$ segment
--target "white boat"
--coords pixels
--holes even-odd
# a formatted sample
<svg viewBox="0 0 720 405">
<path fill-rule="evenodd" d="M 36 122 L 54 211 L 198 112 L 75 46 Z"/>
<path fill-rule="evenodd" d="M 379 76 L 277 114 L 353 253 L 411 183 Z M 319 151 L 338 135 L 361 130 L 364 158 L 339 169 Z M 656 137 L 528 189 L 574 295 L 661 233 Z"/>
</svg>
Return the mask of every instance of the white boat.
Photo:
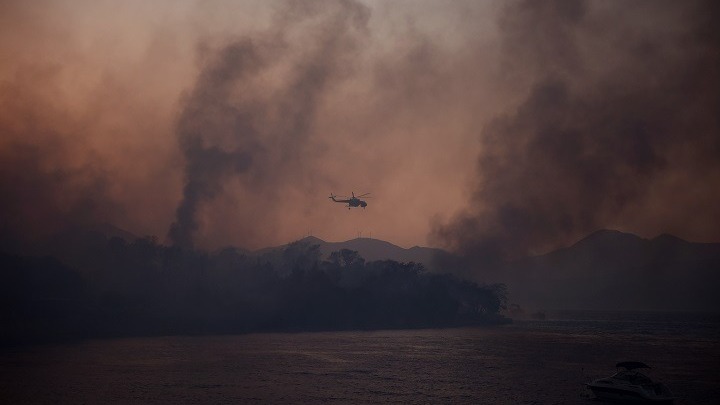
<svg viewBox="0 0 720 405">
<path fill-rule="evenodd" d="M 654 381 L 638 370 L 651 368 L 642 362 L 629 361 L 617 363 L 616 367 L 620 370 L 610 377 L 598 379 L 586 385 L 598 399 L 603 400 L 622 402 L 645 403 L 672 403 L 674 398 L 669 390 L 662 384 Z"/>
</svg>

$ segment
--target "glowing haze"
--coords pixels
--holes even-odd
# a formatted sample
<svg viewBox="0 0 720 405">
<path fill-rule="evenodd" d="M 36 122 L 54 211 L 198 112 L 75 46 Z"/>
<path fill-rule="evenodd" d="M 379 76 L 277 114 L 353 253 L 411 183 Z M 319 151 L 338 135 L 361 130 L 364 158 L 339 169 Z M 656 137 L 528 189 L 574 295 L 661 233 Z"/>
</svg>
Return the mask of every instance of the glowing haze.
<svg viewBox="0 0 720 405">
<path fill-rule="evenodd" d="M 69 226 L 108 222 L 140 235 L 156 235 L 170 243 L 212 249 L 228 245 L 256 248 L 285 243 L 310 233 L 327 240 L 346 240 L 361 233 L 406 246 L 429 243 L 462 251 L 499 251 L 512 255 L 560 246 L 598 228 L 616 228 L 650 237 L 665 232 L 696 241 L 719 241 L 720 125 L 718 10 L 714 2 L 648 2 L 306 1 L 127 1 L 19 1 L 0 4 L 0 222 L 3 244 L 40 238 Z M 345 194 L 373 192 L 368 208 L 348 210 L 327 200 L 328 193 Z"/>
</svg>

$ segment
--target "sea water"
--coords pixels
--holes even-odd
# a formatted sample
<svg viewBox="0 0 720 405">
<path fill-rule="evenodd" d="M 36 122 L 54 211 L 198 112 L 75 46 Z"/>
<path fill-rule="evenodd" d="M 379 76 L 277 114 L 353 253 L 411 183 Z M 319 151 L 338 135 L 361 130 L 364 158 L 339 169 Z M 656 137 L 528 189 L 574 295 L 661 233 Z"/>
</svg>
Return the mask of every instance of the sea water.
<svg viewBox="0 0 720 405">
<path fill-rule="evenodd" d="M 561 312 L 549 313 L 546 320 L 519 320 L 504 326 L 442 329 L 300 333 L 267 333 L 229 336 L 153 337 L 96 340 L 70 344 L 13 348 L 0 351 L 0 402 L 14 404 L 232 404 L 255 403 L 448 403 L 493 404 L 597 404 L 583 383 L 614 373 L 614 363 L 626 360 L 642 361 L 654 367 L 647 374 L 666 384 L 677 397 L 676 404 L 717 404 L 720 399 L 720 318 L 713 315 L 644 313 Z"/>
</svg>

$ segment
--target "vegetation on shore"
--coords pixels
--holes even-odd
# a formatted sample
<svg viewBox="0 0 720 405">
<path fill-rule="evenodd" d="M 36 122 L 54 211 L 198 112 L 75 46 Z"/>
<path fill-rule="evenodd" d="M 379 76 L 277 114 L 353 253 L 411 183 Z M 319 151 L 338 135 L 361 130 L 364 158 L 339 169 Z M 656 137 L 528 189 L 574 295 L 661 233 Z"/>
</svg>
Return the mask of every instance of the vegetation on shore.
<svg viewBox="0 0 720 405">
<path fill-rule="evenodd" d="M 442 327 L 505 322 L 499 314 L 506 301 L 505 285 L 480 285 L 446 274 L 425 271 L 422 265 L 388 260 L 367 262 L 354 251 L 340 250 L 323 259 L 317 246 L 300 243 L 289 244 L 284 250 L 258 257 L 230 248 L 212 254 L 162 245 L 152 238 L 137 239 L 131 242 L 115 237 L 96 241 L 66 258 L 0 255 L 1 295 L 0 316 L 4 325 L 0 340 L 5 344 L 69 340 L 81 338 L 150 335 L 239 333 L 261 331 L 331 330 Z"/>
</svg>

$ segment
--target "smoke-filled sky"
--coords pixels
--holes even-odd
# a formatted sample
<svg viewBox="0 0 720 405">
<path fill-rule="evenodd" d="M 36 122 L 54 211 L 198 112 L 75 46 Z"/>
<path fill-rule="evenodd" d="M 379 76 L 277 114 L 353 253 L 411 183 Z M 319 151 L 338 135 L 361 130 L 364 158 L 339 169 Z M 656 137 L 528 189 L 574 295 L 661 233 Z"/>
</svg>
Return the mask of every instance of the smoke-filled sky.
<svg viewBox="0 0 720 405">
<path fill-rule="evenodd" d="M 465 252 L 498 252 L 512 256 L 562 246 L 598 228 L 615 228 L 645 236 L 669 233 L 694 241 L 720 241 L 720 40 L 717 2 L 639 1 L 213 1 L 67 1 L 0 2 L 0 225 L 4 242 L 40 238 L 68 226 L 109 222 L 139 235 L 156 235 L 165 242 L 210 249 L 233 245 L 252 249 L 285 243 L 309 233 L 327 240 L 347 240 L 361 233 L 405 246 L 429 244 Z M 326 199 L 330 192 L 341 194 L 373 192 L 368 208 L 349 210 Z"/>
</svg>

